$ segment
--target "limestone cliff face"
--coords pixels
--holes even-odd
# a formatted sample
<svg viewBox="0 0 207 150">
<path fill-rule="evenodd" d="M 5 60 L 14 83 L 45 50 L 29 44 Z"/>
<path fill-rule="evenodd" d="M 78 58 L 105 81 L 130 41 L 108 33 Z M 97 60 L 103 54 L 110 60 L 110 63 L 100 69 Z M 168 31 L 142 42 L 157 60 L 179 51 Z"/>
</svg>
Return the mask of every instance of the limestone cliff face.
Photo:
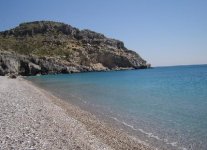
<svg viewBox="0 0 207 150">
<path fill-rule="evenodd" d="M 105 71 L 109 70 L 132 69 L 148 68 L 150 65 L 137 54 L 133 51 L 127 49 L 122 41 L 108 38 L 102 34 L 87 30 L 80 30 L 69 25 L 63 23 L 48 21 L 35 21 L 37 22 L 24 23 L 13 29 L 1 32 L 0 33 L 0 75 L 5 75 L 11 73 L 15 73 L 21 75 L 32 75 L 41 74 L 62 73 L 81 72 L 90 71 Z"/>
</svg>

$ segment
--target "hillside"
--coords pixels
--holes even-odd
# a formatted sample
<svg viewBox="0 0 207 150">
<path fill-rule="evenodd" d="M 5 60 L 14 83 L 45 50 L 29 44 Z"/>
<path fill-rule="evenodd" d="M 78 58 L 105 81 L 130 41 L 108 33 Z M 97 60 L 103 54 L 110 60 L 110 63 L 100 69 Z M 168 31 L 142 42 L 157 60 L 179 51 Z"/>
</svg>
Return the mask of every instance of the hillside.
<svg viewBox="0 0 207 150">
<path fill-rule="evenodd" d="M 138 54 L 133 51 L 127 49 L 122 41 L 108 38 L 102 34 L 87 30 L 80 30 L 69 25 L 63 23 L 48 21 L 35 21 L 37 22 L 22 23 L 17 27 L 6 31 L 0 32 L 0 75 L 4 75 L 12 73 L 23 75 L 49 74 L 54 73 L 70 73 L 75 72 L 98 71 L 129 69 L 133 69 L 148 68 L 149 66 L 146 61 L 141 58 Z"/>
</svg>

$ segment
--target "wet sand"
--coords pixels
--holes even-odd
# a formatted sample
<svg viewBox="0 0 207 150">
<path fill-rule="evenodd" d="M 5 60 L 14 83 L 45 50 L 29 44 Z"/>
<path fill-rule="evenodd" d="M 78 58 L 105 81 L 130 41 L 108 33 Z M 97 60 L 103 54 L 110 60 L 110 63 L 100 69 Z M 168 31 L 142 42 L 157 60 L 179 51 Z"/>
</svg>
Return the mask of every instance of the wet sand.
<svg viewBox="0 0 207 150">
<path fill-rule="evenodd" d="M 14 79 L 10 79 L 7 77 L 0 77 L 0 149 L 72 149 L 93 149 L 95 150 L 100 149 L 109 150 L 107 149 L 128 150 L 147 150 L 151 149 L 144 143 L 122 131 L 116 129 L 97 119 L 94 115 L 56 97 L 50 93 L 33 85 L 32 83 L 21 78 Z"/>
</svg>

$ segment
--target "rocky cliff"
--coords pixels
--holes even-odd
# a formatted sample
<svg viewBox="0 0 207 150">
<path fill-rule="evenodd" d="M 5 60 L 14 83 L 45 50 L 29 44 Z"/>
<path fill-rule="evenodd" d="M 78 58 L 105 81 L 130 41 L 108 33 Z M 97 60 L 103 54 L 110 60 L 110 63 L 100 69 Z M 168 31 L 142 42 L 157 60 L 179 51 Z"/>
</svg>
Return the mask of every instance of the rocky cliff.
<svg viewBox="0 0 207 150">
<path fill-rule="evenodd" d="M 80 30 L 69 25 L 63 23 L 48 21 L 35 21 L 37 22 L 21 23 L 18 27 L 6 31 L 0 32 L 0 75 L 4 75 L 14 73 L 20 75 L 52 74 L 57 73 L 70 73 L 75 72 L 98 71 L 116 70 L 125 69 L 135 69 L 148 68 L 150 65 L 137 54 L 133 51 L 127 49 L 122 41 L 108 38 L 102 34 L 87 30 Z"/>
</svg>

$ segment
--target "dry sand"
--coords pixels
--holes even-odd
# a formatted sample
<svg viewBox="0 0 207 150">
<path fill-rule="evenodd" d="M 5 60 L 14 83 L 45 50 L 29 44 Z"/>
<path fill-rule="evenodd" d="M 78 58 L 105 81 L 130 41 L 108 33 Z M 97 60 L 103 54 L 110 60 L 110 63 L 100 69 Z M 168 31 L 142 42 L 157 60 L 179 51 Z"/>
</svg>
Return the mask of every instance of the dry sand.
<svg viewBox="0 0 207 150">
<path fill-rule="evenodd" d="M 119 150 L 121 149 L 125 150 L 129 149 L 140 150 L 148 150 L 149 148 L 138 140 L 130 136 L 123 132 L 107 126 L 106 124 L 100 121 L 93 115 L 69 103 L 57 98 L 48 92 L 37 87 L 22 78 L 12 79 L 0 76 L 0 150 L 9 149 L 32 149 L 30 150 L 41 149 L 53 150 L 60 149 L 68 150 L 77 149 L 103 150 L 115 149 Z"/>
</svg>

